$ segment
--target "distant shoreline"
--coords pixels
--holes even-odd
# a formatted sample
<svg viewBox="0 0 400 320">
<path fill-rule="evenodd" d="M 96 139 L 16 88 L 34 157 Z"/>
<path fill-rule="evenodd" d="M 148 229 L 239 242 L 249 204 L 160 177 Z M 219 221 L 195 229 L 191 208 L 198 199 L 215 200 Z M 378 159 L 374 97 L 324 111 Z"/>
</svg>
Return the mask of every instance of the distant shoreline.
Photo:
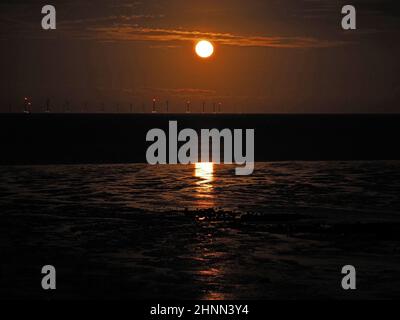
<svg viewBox="0 0 400 320">
<path fill-rule="evenodd" d="M 2 113 L 0 117 L 0 146 L 2 155 L 0 159 L 0 165 L 71 164 L 105 164 L 146 163 L 145 154 L 148 144 L 145 139 L 147 131 L 154 128 L 166 128 L 169 120 L 177 120 L 180 128 L 191 128 L 195 130 L 216 128 L 245 129 L 255 129 L 255 162 L 276 161 L 297 161 L 400 160 L 398 141 L 400 134 L 400 114 L 240 114 L 126 114 L 56 114 L 50 113 L 12 114 Z"/>
</svg>

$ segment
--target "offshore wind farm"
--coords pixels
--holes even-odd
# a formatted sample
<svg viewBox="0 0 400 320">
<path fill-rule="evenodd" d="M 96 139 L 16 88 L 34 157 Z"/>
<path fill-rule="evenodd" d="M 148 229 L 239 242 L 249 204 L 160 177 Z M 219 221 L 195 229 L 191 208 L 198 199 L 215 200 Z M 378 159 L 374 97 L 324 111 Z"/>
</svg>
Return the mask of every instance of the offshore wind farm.
<svg viewBox="0 0 400 320">
<path fill-rule="evenodd" d="M 107 103 L 103 102 L 91 103 L 87 101 L 79 102 L 74 102 L 71 106 L 71 99 L 66 99 L 62 102 L 54 103 L 50 98 L 46 98 L 43 103 L 38 100 L 31 97 L 24 97 L 21 102 L 9 102 L 7 113 L 88 113 L 119 113 L 123 114 L 136 113 L 177 113 L 222 113 L 222 102 L 208 102 L 200 100 L 193 105 L 191 100 L 174 101 L 172 104 L 170 100 L 164 100 L 155 98 L 151 99 L 151 109 L 146 108 L 146 102 L 132 103 L 133 102 L 120 103 Z M 233 109 L 233 113 L 242 113 L 244 107 Z M 35 99 L 35 103 L 31 102 Z"/>
</svg>

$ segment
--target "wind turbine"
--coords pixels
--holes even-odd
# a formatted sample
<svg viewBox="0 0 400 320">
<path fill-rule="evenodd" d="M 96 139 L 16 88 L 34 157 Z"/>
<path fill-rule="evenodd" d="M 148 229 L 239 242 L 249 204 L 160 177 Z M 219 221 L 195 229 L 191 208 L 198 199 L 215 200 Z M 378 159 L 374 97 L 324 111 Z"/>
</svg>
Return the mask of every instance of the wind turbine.
<svg viewBox="0 0 400 320">
<path fill-rule="evenodd" d="M 31 103 L 28 97 L 25 97 L 24 100 L 24 113 L 29 114 L 30 112 Z"/>
<path fill-rule="evenodd" d="M 46 100 L 46 108 L 45 113 L 50 113 L 50 100 L 48 97 Z"/>
<path fill-rule="evenodd" d="M 70 105 L 69 100 L 66 100 L 64 104 L 64 112 L 65 112 L 69 113 L 70 109 L 69 111 L 69 103 Z"/>
</svg>

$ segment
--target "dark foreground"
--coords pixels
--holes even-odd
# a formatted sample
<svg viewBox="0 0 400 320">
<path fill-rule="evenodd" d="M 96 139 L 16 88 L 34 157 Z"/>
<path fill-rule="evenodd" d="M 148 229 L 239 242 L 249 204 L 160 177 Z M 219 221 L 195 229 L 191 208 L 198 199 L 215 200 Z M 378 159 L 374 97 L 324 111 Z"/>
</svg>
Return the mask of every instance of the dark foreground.
<svg viewBox="0 0 400 320">
<path fill-rule="evenodd" d="M 304 299 L 385 299 L 400 298 L 400 239 L 399 162 L 351 162 L 307 162 L 269 163 L 258 165 L 252 176 L 239 178 L 223 168 L 210 172 L 194 171 L 190 168 L 150 168 L 142 165 L 102 166 L 54 166 L 0 167 L 0 299 Z M 0 115 L 1 162 L 14 164 L 143 162 L 146 148 L 145 137 L 147 130 L 156 127 L 165 128 L 170 120 L 177 120 L 181 128 L 256 128 L 256 159 L 312 159 L 398 159 L 397 140 L 400 135 L 400 116 L 359 116 L 159 115 L 44 115 Z M 57 291 L 45 292 L 41 289 L 41 267 L 50 264 L 57 268 Z M 357 291 L 344 291 L 341 286 L 343 265 L 354 265 L 357 270 Z"/>
<path fill-rule="evenodd" d="M 299 212 L 284 214 L 240 214 L 212 210 L 151 213 L 126 208 L 65 206 L 59 213 L 40 207 L 41 215 L 31 214 L 33 206 L 41 205 L 32 203 L 9 209 L 9 215 L 1 215 L 0 232 L 1 274 L 0 298 L 5 299 L 66 299 L 298 299 L 360 299 L 383 299 L 400 298 L 400 222 L 377 222 L 355 223 L 342 221 L 335 223 Z M 41 290 L 41 266 L 51 264 L 57 267 L 57 290 L 49 293 Z M 341 267 L 350 263 L 357 267 L 357 291 L 347 292 L 341 289 Z"/>
</svg>

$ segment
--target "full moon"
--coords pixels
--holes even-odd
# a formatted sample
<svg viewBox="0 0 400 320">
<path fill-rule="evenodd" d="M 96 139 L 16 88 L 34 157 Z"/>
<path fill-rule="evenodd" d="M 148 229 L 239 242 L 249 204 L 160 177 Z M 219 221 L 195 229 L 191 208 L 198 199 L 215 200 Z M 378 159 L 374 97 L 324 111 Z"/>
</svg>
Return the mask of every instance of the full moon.
<svg viewBox="0 0 400 320">
<path fill-rule="evenodd" d="M 204 40 L 197 42 L 197 44 L 195 50 L 198 56 L 202 58 L 207 58 L 211 57 L 214 51 L 214 48 L 211 42 Z"/>
</svg>

